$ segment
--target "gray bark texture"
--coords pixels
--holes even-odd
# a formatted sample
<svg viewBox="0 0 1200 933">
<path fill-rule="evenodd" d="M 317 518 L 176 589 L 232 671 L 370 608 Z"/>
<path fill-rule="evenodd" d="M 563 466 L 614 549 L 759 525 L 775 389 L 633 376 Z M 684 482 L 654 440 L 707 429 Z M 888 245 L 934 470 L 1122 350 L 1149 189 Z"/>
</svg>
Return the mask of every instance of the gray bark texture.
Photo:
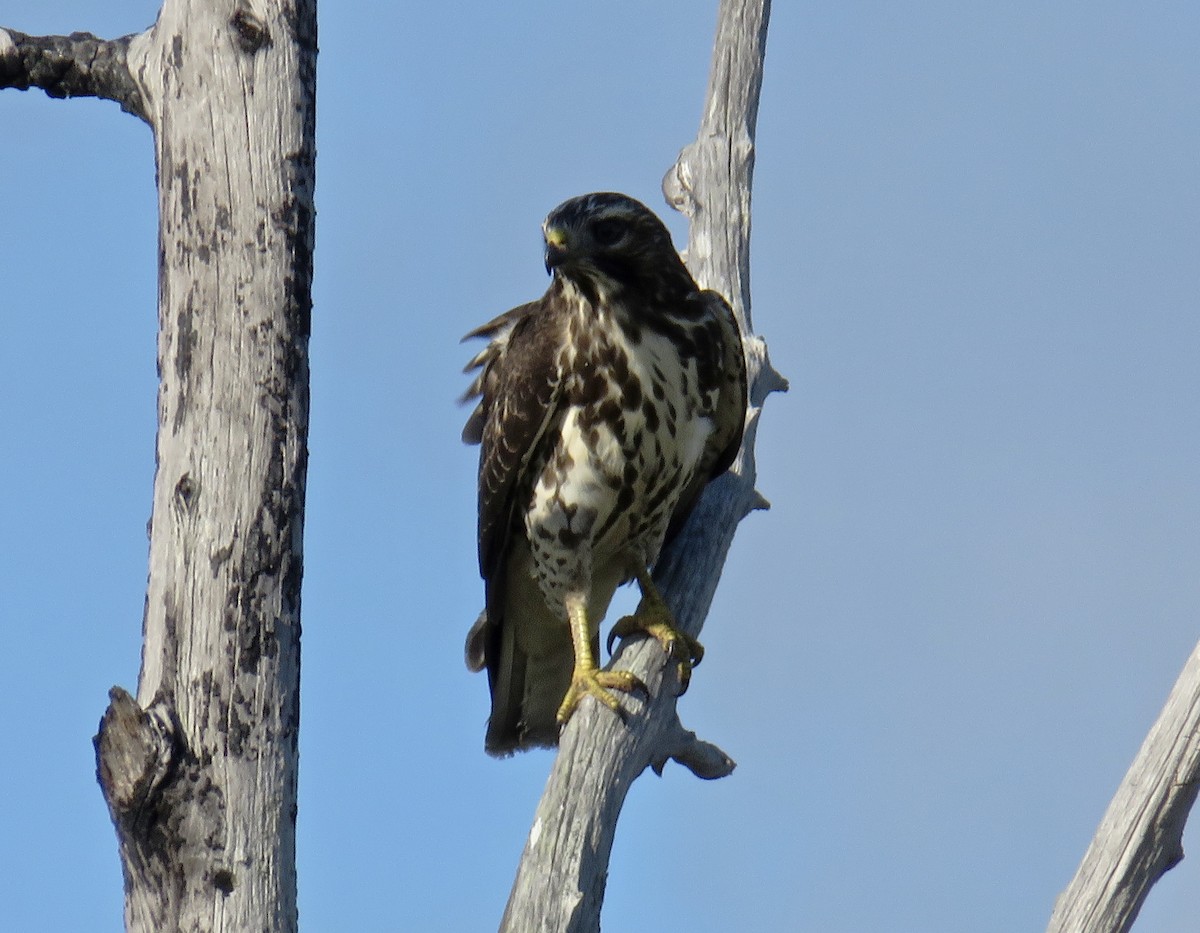
<svg viewBox="0 0 1200 933">
<path fill-rule="evenodd" d="M 750 405 L 743 448 L 731 471 L 708 487 L 687 525 L 655 567 L 654 577 L 682 630 L 699 636 L 738 522 L 752 510 L 767 505 L 755 489 L 754 434 L 763 401 L 769 392 L 786 388 L 786 382 L 768 363 L 765 344 L 751 333 L 749 309 L 749 224 L 755 129 L 769 13 L 769 0 L 721 0 L 706 108 L 697 140 L 685 148 L 663 182 L 667 200 L 691 219 L 686 263 L 701 286 L 719 291 L 730 300 L 742 328 L 750 383 Z M 519 867 L 500 928 L 507 933 L 593 933 L 598 930 L 609 858 L 619 813 L 632 782 L 649 766 L 659 773 L 672 758 L 703 779 L 731 774 L 735 763 L 722 751 L 683 727 L 676 712 L 678 674 L 656 641 L 643 638 L 621 646 L 610 666 L 633 671 L 648 686 L 649 700 L 627 699 L 628 725 L 595 703 L 582 703 L 564 731 Z"/>
<path fill-rule="evenodd" d="M 1162 710 L 1110 804 L 1076 874 L 1056 902 L 1046 933 L 1128 933 L 1153 885 L 1183 858 L 1182 837 L 1188 816 L 1200 789 L 1200 644 L 1189 657 Z"/>
<path fill-rule="evenodd" d="M 114 686 L 95 741 L 99 781 L 116 829 L 125 882 L 125 924 L 129 931 L 293 931 L 297 928 L 295 850 L 303 511 L 307 455 L 308 365 L 314 213 L 316 1 L 307 0 L 166 0 L 154 26 L 142 34 L 107 42 L 85 35 L 34 37 L 0 29 L 0 87 L 42 87 L 51 96 L 109 97 L 150 123 L 154 134 L 159 195 L 159 417 L 142 665 L 136 698 Z"/>
</svg>

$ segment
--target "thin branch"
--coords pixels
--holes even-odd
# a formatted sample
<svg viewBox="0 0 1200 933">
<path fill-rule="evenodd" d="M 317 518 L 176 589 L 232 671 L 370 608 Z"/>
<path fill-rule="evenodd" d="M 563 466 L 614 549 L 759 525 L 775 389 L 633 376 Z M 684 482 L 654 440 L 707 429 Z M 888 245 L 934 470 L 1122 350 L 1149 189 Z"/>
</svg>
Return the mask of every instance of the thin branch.
<svg viewBox="0 0 1200 933">
<path fill-rule="evenodd" d="M 749 332 L 749 210 L 754 131 L 769 11 L 769 0 L 721 0 L 706 114 L 697 141 L 686 149 L 669 176 L 685 180 L 679 185 L 664 184 L 664 194 L 692 218 L 687 261 L 698 282 L 728 296 L 743 326 L 752 404 L 742 451 L 732 470 L 708 487 L 681 534 L 658 561 L 654 576 L 681 629 L 695 636 L 701 631 L 738 521 L 766 501 L 754 488 L 753 443 L 759 408 L 766 394 L 787 384 L 766 362 L 765 345 Z M 650 766 L 658 773 L 671 758 L 702 778 L 724 777 L 735 768 L 731 757 L 683 728 L 676 713 L 678 674 L 654 639 L 643 639 L 622 646 L 610 666 L 632 671 L 648 686 L 649 700 L 628 699 L 626 724 L 592 702 L 581 705 L 565 730 L 521 860 L 501 926 L 502 932 L 591 933 L 598 930 L 608 864 L 618 816 L 632 782 Z"/>
<path fill-rule="evenodd" d="M 142 92 L 128 67 L 127 58 L 129 45 L 134 36 L 127 36 L 112 40 L 102 40 L 89 33 L 77 32 L 67 36 L 30 36 L 15 30 L 0 28 L 0 87 L 27 90 L 32 87 L 42 88 L 51 98 L 94 97 L 116 101 L 123 110 L 149 122 Z"/>
<path fill-rule="evenodd" d="M 1166 703 L 1114 797 L 1073 880 L 1057 901 L 1046 933 L 1128 933 L 1153 885 L 1183 858 L 1182 838 L 1186 821 L 1200 788 L 1200 645 L 1196 645 Z"/>
</svg>

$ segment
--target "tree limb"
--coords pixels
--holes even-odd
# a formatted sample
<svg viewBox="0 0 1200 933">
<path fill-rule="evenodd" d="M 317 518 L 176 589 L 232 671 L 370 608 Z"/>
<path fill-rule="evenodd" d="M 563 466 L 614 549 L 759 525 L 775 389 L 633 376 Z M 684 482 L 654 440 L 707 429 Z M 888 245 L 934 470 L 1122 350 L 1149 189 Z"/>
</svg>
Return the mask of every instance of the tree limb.
<svg viewBox="0 0 1200 933">
<path fill-rule="evenodd" d="M 1200 788 L 1200 645 L 1196 645 L 1163 708 L 1111 802 L 1073 880 L 1057 900 L 1046 933 L 1128 933 L 1153 885 L 1183 858 L 1182 838 L 1186 821 Z"/>
<path fill-rule="evenodd" d="M 766 395 L 787 385 L 767 362 L 765 345 L 749 329 L 749 226 L 754 137 L 770 0 L 721 0 L 705 117 L 697 141 L 684 150 L 663 185 L 668 201 L 691 217 L 687 262 L 698 283 L 727 295 L 738 317 L 746 350 L 751 403 L 742 450 L 731 471 L 709 485 L 685 527 L 656 565 L 654 576 L 681 629 L 694 636 L 700 633 L 738 521 L 752 510 L 767 505 L 755 488 L 753 445 L 760 407 Z M 610 666 L 633 671 L 649 688 L 649 700 L 627 699 L 628 724 L 593 703 L 581 704 L 565 729 L 517 873 L 500 929 L 509 933 L 593 933 L 597 931 L 616 821 L 631 783 L 649 766 L 659 773 L 670 758 L 704 779 L 731 774 L 735 764 L 724 752 L 685 729 L 676 714 L 678 675 L 655 640 L 644 639 L 621 645 Z"/>
<path fill-rule="evenodd" d="M 30 36 L 15 30 L 0 28 L 0 88 L 28 89 L 32 87 L 42 88 L 51 98 L 94 97 L 116 101 L 123 110 L 149 122 L 143 94 L 128 66 L 128 50 L 134 35 L 105 41 L 89 33 L 77 32 L 67 36 Z"/>
</svg>

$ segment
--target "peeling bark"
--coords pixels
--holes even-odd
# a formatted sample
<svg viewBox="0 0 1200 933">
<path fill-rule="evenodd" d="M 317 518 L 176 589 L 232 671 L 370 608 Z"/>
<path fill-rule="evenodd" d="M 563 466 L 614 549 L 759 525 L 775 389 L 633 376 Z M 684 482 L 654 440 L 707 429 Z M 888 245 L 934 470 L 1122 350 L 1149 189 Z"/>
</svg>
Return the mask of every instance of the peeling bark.
<svg viewBox="0 0 1200 933">
<path fill-rule="evenodd" d="M 52 97 L 87 95 L 111 98 L 149 123 L 154 133 L 159 195 L 159 418 L 142 665 L 136 698 L 114 687 L 95 742 L 98 778 L 115 825 L 125 881 L 127 929 L 139 931 L 291 931 L 297 928 L 294 846 L 298 763 L 300 595 L 308 416 L 308 366 L 314 213 L 316 0 L 167 0 L 154 26 L 144 33 L 107 42 L 91 36 L 35 37 L 0 29 L 0 87 L 42 87 Z"/>
<path fill-rule="evenodd" d="M 654 576 L 681 629 L 696 637 L 702 628 L 737 524 L 749 511 L 767 505 L 755 488 L 753 443 L 761 406 L 768 393 L 786 388 L 786 381 L 768 364 L 765 344 L 749 330 L 749 222 L 755 127 L 769 12 L 768 0 L 721 0 L 705 116 L 697 140 L 683 151 L 663 185 L 668 201 L 691 218 L 687 263 L 698 283 L 728 296 L 742 328 L 750 383 L 750 408 L 742 450 L 731 471 L 708 487 L 686 525 L 655 567 Z M 643 639 L 623 644 L 609 666 L 632 671 L 647 685 L 650 699 L 623 698 L 628 725 L 594 703 L 582 703 L 565 730 L 521 860 L 500 929 L 509 933 L 591 933 L 598 930 L 609 859 L 619 813 L 631 784 L 648 766 L 660 773 L 667 760 L 675 760 L 703 779 L 720 778 L 732 772 L 735 764 L 727 754 L 684 728 L 676 712 L 678 675 L 655 640 Z"/>
</svg>

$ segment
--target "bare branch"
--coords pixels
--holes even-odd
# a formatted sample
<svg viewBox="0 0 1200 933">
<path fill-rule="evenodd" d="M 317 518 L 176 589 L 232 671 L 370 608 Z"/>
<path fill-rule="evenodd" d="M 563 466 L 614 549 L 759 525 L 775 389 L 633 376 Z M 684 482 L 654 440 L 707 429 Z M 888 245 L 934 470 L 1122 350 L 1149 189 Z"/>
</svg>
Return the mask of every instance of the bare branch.
<svg viewBox="0 0 1200 933">
<path fill-rule="evenodd" d="M 770 392 L 787 390 L 787 381 L 769 364 L 766 343 L 752 333 L 750 310 L 750 209 L 754 156 L 754 141 L 769 16 L 769 0 L 722 0 L 705 111 L 696 141 L 685 147 L 662 181 L 666 201 L 690 218 L 687 263 L 698 283 L 726 294 L 740 323 L 746 353 L 750 408 L 742 448 L 731 470 L 708 488 L 681 533 L 659 559 L 654 576 L 684 631 L 698 636 L 710 605 L 738 522 L 751 511 L 768 505 L 756 488 L 755 439 L 762 404 Z"/>
<path fill-rule="evenodd" d="M 128 66 L 127 58 L 130 42 L 136 37 L 127 36 L 112 40 L 102 40 L 88 33 L 79 32 L 66 36 L 30 36 L 14 30 L 0 28 L 0 88 L 28 89 L 32 87 L 42 88 L 51 98 L 94 97 L 116 101 L 124 110 L 149 123 L 143 95 Z"/>
<path fill-rule="evenodd" d="M 1182 838 L 1186 821 L 1200 788 L 1200 645 L 1196 645 L 1166 703 L 1109 806 L 1073 880 L 1057 901 L 1046 933 L 1125 933 L 1130 929 L 1153 885 L 1183 858 Z"/>
<path fill-rule="evenodd" d="M 759 408 L 766 394 L 787 384 L 766 362 L 766 346 L 749 332 L 749 222 L 753 143 L 769 10 L 769 0 L 721 0 L 706 114 L 697 141 L 684 150 L 663 189 L 671 203 L 684 208 L 692 219 L 687 262 L 698 282 L 728 296 L 742 325 L 751 383 L 751 404 L 742 451 L 732 470 L 708 487 L 681 534 L 658 561 L 654 576 L 680 628 L 692 635 L 700 633 L 738 521 L 750 511 L 767 504 L 754 488 L 753 443 Z M 732 772 L 735 763 L 723 751 L 684 729 L 675 711 L 679 677 L 654 639 L 644 639 L 622 646 L 610 666 L 632 671 L 649 687 L 650 700 L 628 699 L 626 724 L 594 704 L 583 704 L 566 727 L 526 845 L 500 930 L 592 933 L 598 929 L 608 863 L 619 813 L 632 782 L 649 766 L 658 772 L 672 758 L 702 778 L 719 778 Z"/>
</svg>

